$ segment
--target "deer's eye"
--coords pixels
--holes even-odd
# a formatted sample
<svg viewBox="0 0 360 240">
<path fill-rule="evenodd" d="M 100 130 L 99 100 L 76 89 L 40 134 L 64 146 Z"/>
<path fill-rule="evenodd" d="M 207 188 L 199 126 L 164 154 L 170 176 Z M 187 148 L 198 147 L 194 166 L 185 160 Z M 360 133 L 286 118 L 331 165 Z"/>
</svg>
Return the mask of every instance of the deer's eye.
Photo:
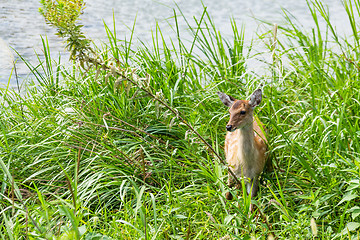
<svg viewBox="0 0 360 240">
<path fill-rule="evenodd" d="M 241 116 L 242 115 L 245 115 L 246 113 L 246 111 L 240 111 Z"/>
</svg>

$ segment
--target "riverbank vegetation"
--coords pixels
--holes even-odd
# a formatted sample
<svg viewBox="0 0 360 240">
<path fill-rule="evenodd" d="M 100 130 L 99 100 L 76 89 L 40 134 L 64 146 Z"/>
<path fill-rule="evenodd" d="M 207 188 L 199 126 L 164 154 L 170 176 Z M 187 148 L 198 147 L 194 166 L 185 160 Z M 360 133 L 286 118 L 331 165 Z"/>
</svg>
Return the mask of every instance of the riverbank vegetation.
<svg viewBox="0 0 360 240">
<path fill-rule="evenodd" d="M 37 66 L 28 65 L 33 74 L 21 93 L 6 87 L 1 87 L 0 150 L 1 179 L 0 198 L 0 236 L 5 239 L 358 239 L 360 234 L 360 129 L 359 124 L 360 100 L 360 66 L 359 29 L 360 1 L 344 0 L 343 4 L 353 33 L 348 36 L 339 36 L 324 5 L 321 1 L 307 2 L 314 21 L 314 29 L 303 29 L 300 23 L 284 10 L 287 25 L 266 25 L 269 31 L 259 34 L 250 41 L 245 41 L 245 29 L 232 20 L 233 37 L 226 39 L 218 31 L 205 8 L 202 15 L 186 20 L 192 38 L 185 40 L 178 26 L 178 18 L 184 18 L 180 9 L 174 9 L 173 27 L 176 38 L 168 40 L 158 28 L 153 32 L 153 44 L 136 44 L 132 32 L 126 41 L 116 34 L 115 26 L 105 26 L 109 41 L 101 46 L 94 46 L 82 33 L 77 21 L 83 8 L 83 2 L 59 0 L 57 5 L 49 5 L 51 1 L 42 1 L 43 7 L 42 13 L 66 40 L 74 65 L 68 69 L 51 57 L 47 41 L 43 40 L 45 57 Z M 231 190 L 236 197 L 232 202 L 225 199 L 227 170 L 223 150 L 227 110 L 216 96 L 218 90 L 243 99 L 259 87 L 263 88 L 264 98 L 256 113 L 268 130 L 268 136 L 274 171 L 262 174 L 259 195 L 252 200 L 242 191 Z M 261 60 L 262 72 L 252 72 L 248 65 L 253 60 Z M 252 46 L 265 45 L 265 53 L 261 54 Z M 56 17 L 58 12 L 67 17 L 61 21 Z M 254 212 L 249 211 L 250 201 L 256 206 Z"/>
</svg>

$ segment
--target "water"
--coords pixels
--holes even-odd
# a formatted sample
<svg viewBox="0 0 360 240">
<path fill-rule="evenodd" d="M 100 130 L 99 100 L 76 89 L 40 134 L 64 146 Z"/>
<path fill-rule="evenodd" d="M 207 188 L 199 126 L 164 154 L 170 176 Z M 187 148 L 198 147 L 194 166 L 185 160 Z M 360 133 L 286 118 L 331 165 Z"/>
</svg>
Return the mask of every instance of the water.
<svg viewBox="0 0 360 240">
<path fill-rule="evenodd" d="M 301 23 L 304 27 L 310 29 L 313 23 L 305 0 L 234 0 L 230 1 L 208 0 L 175 0 L 123 0 L 87 0 L 85 12 L 81 17 L 85 34 L 97 43 L 106 40 L 106 33 L 103 25 L 103 21 L 112 27 L 114 13 L 118 39 L 129 39 L 131 29 L 136 18 L 135 36 L 145 42 L 151 42 L 151 31 L 155 29 L 157 22 L 165 35 L 174 36 L 169 23 L 174 24 L 174 14 L 173 9 L 178 5 L 188 20 L 192 20 L 194 15 L 199 19 L 203 10 L 203 5 L 206 6 L 216 25 L 224 35 L 230 37 L 231 27 L 229 19 L 233 16 L 238 24 L 244 23 L 246 28 L 246 38 L 250 39 L 260 26 L 258 22 L 254 20 L 253 16 L 260 19 L 280 25 L 284 23 L 282 8 L 289 10 Z M 64 50 L 64 45 L 61 39 L 54 35 L 55 30 L 48 26 L 38 11 L 40 5 L 39 0 L 0 0 L 0 85 L 6 84 L 10 81 L 10 85 L 14 85 L 16 80 L 13 73 L 11 77 L 12 66 L 15 59 L 18 76 L 21 81 L 27 78 L 30 72 L 26 66 L 19 58 L 15 51 L 36 66 L 38 61 L 35 52 L 42 58 L 43 54 L 41 36 L 47 37 L 51 48 L 52 57 L 57 60 L 60 53 L 63 62 L 67 61 L 68 55 Z M 340 0 L 327 0 L 326 3 L 329 7 L 332 22 L 345 34 L 349 34 L 351 30 Z M 186 32 L 186 23 L 179 18 L 180 32 Z"/>
</svg>

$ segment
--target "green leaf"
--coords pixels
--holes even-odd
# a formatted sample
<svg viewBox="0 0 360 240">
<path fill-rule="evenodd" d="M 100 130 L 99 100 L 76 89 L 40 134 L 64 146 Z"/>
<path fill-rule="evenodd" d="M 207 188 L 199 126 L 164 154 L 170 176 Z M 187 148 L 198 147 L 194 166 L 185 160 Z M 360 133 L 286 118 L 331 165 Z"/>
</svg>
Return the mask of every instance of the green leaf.
<svg viewBox="0 0 360 240">
<path fill-rule="evenodd" d="M 105 235 L 103 235 L 99 233 L 88 233 L 87 235 L 86 233 L 85 240 L 110 240 L 113 239 Z"/>
<path fill-rule="evenodd" d="M 356 206 L 353 207 L 346 212 L 352 213 L 351 214 L 353 220 L 358 216 L 360 215 L 360 207 Z"/>
<path fill-rule="evenodd" d="M 176 218 L 181 219 L 186 219 L 187 217 L 181 214 L 177 214 L 173 216 Z"/>
<path fill-rule="evenodd" d="M 348 188 L 346 190 L 347 192 L 360 187 L 360 180 L 358 179 L 354 179 L 350 181 L 349 184 Z"/>
<path fill-rule="evenodd" d="M 80 236 L 85 235 L 83 234 L 87 231 L 86 226 L 87 225 L 83 225 L 79 227 L 78 226 L 78 230 L 80 234 Z"/>
<path fill-rule="evenodd" d="M 356 198 L 357 197 L 359 196 L 357 194 L 347 193 L 346 193 L 344 197 L 337 205 L 339 205 L 343 203 L 344 202 L 352 200 Z"/>
<path fill-rule="evenodd" d="M 341 234 L 345 234 L 349 231 L 350 232 L 354 231 L 358 228 L 360 227 L 360 223 L 356 222 L 348 222 L 346 226 L 342 231 Z"/>
<path fill-rule="evenodd" d="M 227 215 L 224 220 L 224 224 L 226 225 L 230 224 L 231 221 L 234 217 L 234 215 Z"/>
</svg>

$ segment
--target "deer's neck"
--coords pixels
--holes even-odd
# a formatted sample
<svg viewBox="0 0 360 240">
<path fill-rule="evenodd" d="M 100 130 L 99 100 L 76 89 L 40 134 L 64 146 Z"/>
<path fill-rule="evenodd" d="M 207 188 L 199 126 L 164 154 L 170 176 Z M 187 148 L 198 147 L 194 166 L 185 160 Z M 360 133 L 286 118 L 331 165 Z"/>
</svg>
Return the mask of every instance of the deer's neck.
<svg viewBox="0 0 360 240">
<path fill-rule="evenodd" d="M 247 124 L 247 125 L 232 132 L 228 132 L 226 139 L 226 154 L 228 164 L 235 169 L 239 168 L 240 166 L 245 167 L 250 166 L 253 162 L 256 154 L 255 145 L 253 125 L 251 121 L 251 124 Z"/>
<path fill-rule="evenodd" d="M 253 124 L 251 123 L 237 130 L 238 138 L 239 157 L 241 158 L 243 162 L 248 162 L 253 158 L 254 150 L 254 135 Z"/>
</svg>

